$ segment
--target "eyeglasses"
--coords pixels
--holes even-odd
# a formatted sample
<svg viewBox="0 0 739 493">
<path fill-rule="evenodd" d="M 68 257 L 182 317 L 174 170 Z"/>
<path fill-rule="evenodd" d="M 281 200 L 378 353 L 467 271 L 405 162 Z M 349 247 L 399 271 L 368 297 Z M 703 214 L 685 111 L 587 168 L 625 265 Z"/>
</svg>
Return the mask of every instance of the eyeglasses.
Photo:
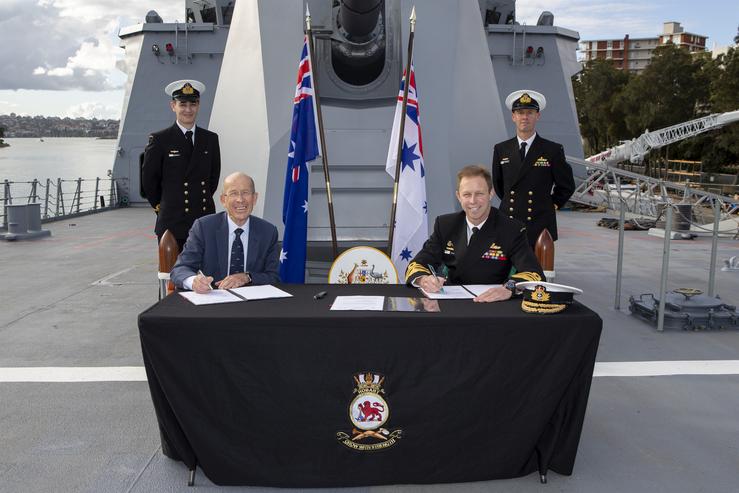
<svg viewBox="0 0 739 493">
<path fill-rule="evenodd" d="M 240 191 L 236 190 L 230 190 L 226 195 L 227 197 L 231 199 L 242 198 L 248 198 L 254 194 L 256 192 L 247 190 Z"/>
</svg>

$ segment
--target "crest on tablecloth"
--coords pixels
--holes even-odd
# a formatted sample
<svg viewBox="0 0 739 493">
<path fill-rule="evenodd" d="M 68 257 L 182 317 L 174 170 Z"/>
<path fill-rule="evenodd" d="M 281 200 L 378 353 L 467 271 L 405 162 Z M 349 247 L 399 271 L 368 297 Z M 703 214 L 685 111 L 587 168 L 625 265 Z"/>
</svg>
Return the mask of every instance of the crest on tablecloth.
<svg viewBox="0 0 739 493">
<path fill-rule="evenodd" d="M 371 372 L 363 372 L 354 375 L 355 388 L 353 392 L 355 396 L 349 406 L 349 419 L 353 426 L 351 434 L 341 431 L 336 434 L 337 440 L 345 446 L 354 450 L 364 451 L 381 450 L 394 445 L 402 436 L 402 430 L 398 429 L 390 431 L 385 426 L 390 416 L 390 408 L 384 396 L 385 392 L 382 386 L 385 380 L 385 376 Z"/>
</svg>

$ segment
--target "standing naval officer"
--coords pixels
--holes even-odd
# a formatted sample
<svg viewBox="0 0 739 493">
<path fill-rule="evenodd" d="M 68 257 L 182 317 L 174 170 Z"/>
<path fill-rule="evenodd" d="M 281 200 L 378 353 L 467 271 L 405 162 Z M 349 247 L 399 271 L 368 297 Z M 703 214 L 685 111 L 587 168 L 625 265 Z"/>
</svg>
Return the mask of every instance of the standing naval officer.
<svg viewBox="0 0 739 493">
<path fill-rule="evenodd" d="M 157 214 L 155 230 L 159 241 L 167 228 L 175 236 L 181 252 L 193 222 L 198 218 L 215 212 L 213 196 L 218 186 L 221 165 L 219 144 L 217 134 L 195 125 L 200 103 L 200 95 L 205 89 L 204 83 L 194 80 L 178 80 L 166 86 L 165 91 L 172 99 L 169 105 L 176 116 L 176 122 L 170 127 L 151 134 L 144 155 L 142 178 L 142 185 L 148 200 Z"/>
<path fill-rule="evenodd" d="M 554 240 L 558 239 L 555 210 L 563 206 L 574 192 L 575 186 L 572 169 L 566 161 L 562 145 L 542 138 L 536 132 L 535 127 L 546 104 L 545 96 L 535 91 L 527 90 L 518 90 L 510 94 L 506 99 L 505 104 L 512 113 L 512 119 L 516 127 L 516 137 L 495 145 L 492 164 L 493 185 L 496 193 L 501 199 L 500 210 L 510 218 L 519 220 L 526 226 L 529 243 L 533 247 L 541 232 L 546 228 Z"/>
</svg>

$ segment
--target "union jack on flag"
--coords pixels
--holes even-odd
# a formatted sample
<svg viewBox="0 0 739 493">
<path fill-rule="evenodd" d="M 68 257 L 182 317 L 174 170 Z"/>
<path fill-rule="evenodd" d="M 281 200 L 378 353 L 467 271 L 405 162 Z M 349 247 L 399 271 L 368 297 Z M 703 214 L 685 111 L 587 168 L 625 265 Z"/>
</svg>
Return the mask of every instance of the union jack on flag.
<svg viewBox="0 0 739 493">
<path fill-rule="evenodd" d="M 291 283 L 304 283 L 306 254 L 309 191 L 309 172 L 307 163 L 315 159 L 320 153 L 320 146 L 317 136 L 317 122 L 314 102 L 312 66 L 307 35 L 304 40 L 298 72 L 295 95 L 283 201 L 283 222 L 285 226 L 282 248 L 280 254 L 280 274 L 282 282 Z"/>
<path fill-rule="evenodd" d="M 406 110 L 403 143 L 401 153 L 401 169 L 398 187 L 395 228 L 391 257 L 401 277 L 405 271 L 410 261 L 420 250 L 428 235 L 427 205 L 426 196 L 424 159 L 414 67 L 411 62 L 410 80 Z M 386 164 L 386 171 L 394 180 L 396 165 L 405 77 L 401 82 Z"/>
</svg>

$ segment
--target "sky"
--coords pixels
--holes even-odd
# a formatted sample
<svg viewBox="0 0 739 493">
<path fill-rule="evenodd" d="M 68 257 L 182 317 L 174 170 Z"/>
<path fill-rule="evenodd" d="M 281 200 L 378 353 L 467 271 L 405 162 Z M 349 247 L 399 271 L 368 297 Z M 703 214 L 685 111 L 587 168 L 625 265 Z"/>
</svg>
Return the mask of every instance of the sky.
<svg viewBox="0 0 739 493">
<path fill-rule="evenodd" d="M 166 22 L 184 19 L 184 0 L 0 0 L 0 114 L 110 118 L 120 118 L 126 75 L 116 68 L 116 62 L 123 57 L 123 50 L 119 47 L 117 34 L 120 27 L 140 23 L 150 9 L 156 10 Z M 631 37 L 656 36 L 662 32 L 663 21 L 679 21 L 686 31 L 709 36 L 707 47 L 732 45 L 739 21 L 739 9 L 735 0 L 706 0 L 700 3 L 693 0 L 517 0 L 517 21 L 534 26 L 541 12 L 547 10 L 553 13 L 555 25 L 579 32 L 581 39 L 621 38 L 627 33 Z M 420 2 L 448 0 L 416 0 Z"/>
</svg>

